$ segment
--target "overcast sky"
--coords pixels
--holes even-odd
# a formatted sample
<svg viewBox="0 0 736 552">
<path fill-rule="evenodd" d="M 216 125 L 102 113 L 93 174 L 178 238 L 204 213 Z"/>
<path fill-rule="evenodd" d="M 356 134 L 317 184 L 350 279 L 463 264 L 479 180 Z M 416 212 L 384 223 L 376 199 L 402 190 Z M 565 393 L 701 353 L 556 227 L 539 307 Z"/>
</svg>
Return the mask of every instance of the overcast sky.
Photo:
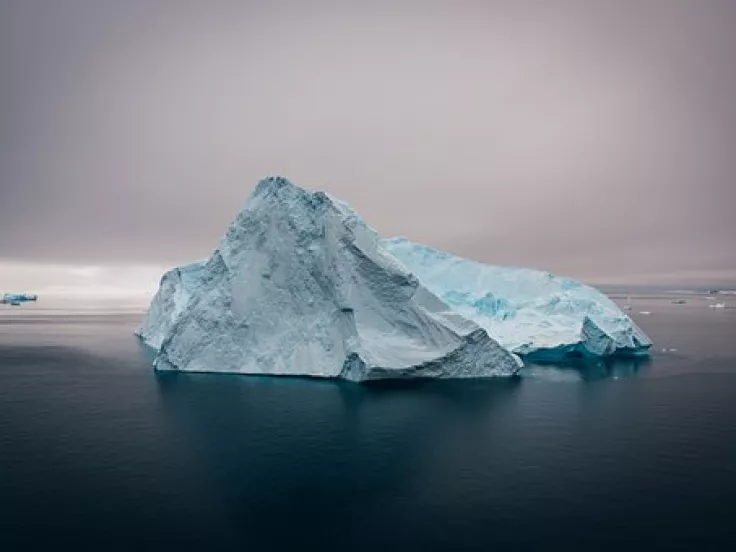
<svg viewBox="0 0 736 552">
<path fill-rule="evenodd" d="M 301 186 L 326 190 L 349 202 L 382 235 L 401 235 L 485 262 L 542 268 L 593 282 L 672 283 L 736 283 L 736 3 L 732 0 L 612 0 L 317 2 L 201 0 L 0 0 L 0 288 L 93 283 L 98 286 L 154 287 L 161 268 L 208 255 L 260 177 L 282 173 Z"/>
</svg>

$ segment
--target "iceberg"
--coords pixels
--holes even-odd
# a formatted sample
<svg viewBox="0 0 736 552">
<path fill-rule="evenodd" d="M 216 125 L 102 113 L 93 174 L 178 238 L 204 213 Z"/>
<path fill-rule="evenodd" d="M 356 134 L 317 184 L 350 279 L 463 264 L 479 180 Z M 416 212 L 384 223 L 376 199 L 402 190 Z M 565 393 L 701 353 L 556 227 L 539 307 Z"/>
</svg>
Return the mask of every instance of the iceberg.
<svg viewBox="0 0 736 552">
<path fill-rule="evenodd" d="M 146 316 L 136 333 L 155 353 L 154 368 L 162 370 L 310 376 L 363 381 L 392 378 L 465 378 L 514 375 L 523 365 L 522 360 L 559 362 L 571 358 L 647 354 L 652 342 L 641 329 L 604 294 L 575 280 L 532 269 L 486 265 L 401 238 L 381 239 L 347 204 L 323 192 L 303 190 L 282 177 L 268 177 L 258 185 L 210 258 L 175 268 L 164 274 Z"/>
<path fill-rule="evenodd" d="M 2 303 L 17 305 L 26 302 L 37 301 L 38 297 L 36 294 L 18 293 L 5 293 L 2 298 Z"/>
<path fill-rule="evenodd" d="M 610 299 L 598 290 L 572 279 L 532 269 L 485 265 L 401 238 L 381 239 L 381 246 L 400 261 L 432 292 L 463 316 L 472 320 L 485 329 L 491 337 L 512 352 L 531 360 L 562 361 L 571 357 L 626 355 L 644 355 L 653 343 L 639 327 Z"/>
<path fill-rule="evenodd" d="M 440 299 L 383 247 L 380 238 L 348 205 L 323 192 L 303 190 L 280 176 L 261 180 L 210 258 L 166 272 L 137 335 L 155 351 L 153 366 L 158 370 L 219 372 L 340 378 L 356 382 L 392 378 L 468 378 L 515 375 L 522 365 L 519 357 L 490 337 L 487 330 Z"/>
</svg>

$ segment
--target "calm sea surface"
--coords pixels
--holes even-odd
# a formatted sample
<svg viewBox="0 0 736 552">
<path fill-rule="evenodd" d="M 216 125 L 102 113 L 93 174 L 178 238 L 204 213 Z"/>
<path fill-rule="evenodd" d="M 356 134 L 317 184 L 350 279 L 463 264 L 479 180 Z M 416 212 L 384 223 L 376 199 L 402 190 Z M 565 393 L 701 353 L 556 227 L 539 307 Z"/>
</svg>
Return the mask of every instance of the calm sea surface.
<svg viewBox="0 0 736 552">
<path fill-rule="evenodd" d="M 327 381 L 216 375 L 156 375 L 132 332 L 141 317 L 138 307 L 119 304 L 55 307 L 44 304 L 0 308 L 0 550 L 312 550 L 451 550 L 629 549 L 638 550 L 736 550 L 736 295 L 719 298 L 730 308 L 713 309 L 704 295 L 632 295 L 632 316 L 656 342 L 651 360 L 562 367 L 529 366 L 520 378 L 470 382 L 437 382 L 368 386 Z M 687 304 L 670 303 L 681 296 Z"/>
</svg>

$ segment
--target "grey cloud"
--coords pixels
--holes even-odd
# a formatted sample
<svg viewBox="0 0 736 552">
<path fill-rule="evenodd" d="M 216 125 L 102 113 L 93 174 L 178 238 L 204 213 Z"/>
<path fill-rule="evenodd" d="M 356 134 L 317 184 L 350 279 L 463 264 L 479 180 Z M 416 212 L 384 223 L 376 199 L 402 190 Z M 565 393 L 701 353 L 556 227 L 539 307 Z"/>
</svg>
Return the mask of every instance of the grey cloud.
<svg viewBox="0 0 736 552">
<path fill-rule="evenodd" d="M 736 103 L 736 3 L 725 0 L 409 2 L 234 2 L 4 0 L 0 12 L 0 260 L 94 264 L 127 263 L 170 264 L 207 255 L 260 177 L 278 172 L 307 187 L 324 189 L 349 201 L 382 235 L 400 234 L 488 262 L 536 266 L 592 280 L 697 270 L 736 274 L 736 185 Z"/>
</svg>

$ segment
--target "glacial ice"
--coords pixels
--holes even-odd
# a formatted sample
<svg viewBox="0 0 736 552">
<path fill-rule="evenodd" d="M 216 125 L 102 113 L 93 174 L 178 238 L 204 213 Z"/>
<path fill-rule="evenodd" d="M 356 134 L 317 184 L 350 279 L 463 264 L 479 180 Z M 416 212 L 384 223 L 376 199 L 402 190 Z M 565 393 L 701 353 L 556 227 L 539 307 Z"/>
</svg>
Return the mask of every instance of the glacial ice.
<svg viewBox="0 0 736 552">
<path fill-rule="evenodd" d="M 404 238 L 381 239 L 382 247 L 404 264 L 426 287 L 462 315 L 474 321 L 484 328 L 492 338 L 511 351 L 525 358 L 540 360 L 559 361 L 574 356 L 644 355 L 651 345 L 651 341 L 638 327 L 613 301 L 597 290 L 572 279 L 553 275 L 547 272 L 529 269 L 486 265 L 452 255 L 428 246 L 414 243 Z"/>
<path fill-rule="evenodd" d="M 154 297 L 141 327 L 137 330 L 137 334 L 144 337 L 147 344 L 156 350 L 160 349 L 165 338 L 171 330 L 174 323 L 184 311 L 192 295 L 196 290 L 207 263 L 206 259 L 174 268 L 165 273 L 161 279 L 158 292 Z"/>
<path fill-rule="evenodd" d="M 409 377 L 458 378 L 514 375 L 522 365 L 521 359 L 559 361 L 575 356 L 645 355 L 652 342 L 614 302 L 597 290 L 577 281 L 538 270 L 484 265 L 400 238 L 381 239 L 348 205 L 324 193 L 304 190 L 278 176 L 262 180 L 210 258 L 175 268 L 163 275 L 160 287 L 137 334 L 155 351 L 155 369 L 343 378 L 354 381 Z"/>
<path fill-rule="evenodd" d="M 137 334 L 155 350 L 154 367 L 159 370 L 169 370 L 328 377 L 359 381 L 390 378 L 461 378 L 514 375 L 522 364 L 517 356 L 494 341 L 482 327 L 444 303 L 383 248 L 378 237 L 348 205 L 324 193 L 304 190 L 278 176 L 262 180 L 209 259 L 167 271 Z"/>
<path fill-rule="evenodd" d="M 2 303 L 6 303 L 15 304 L 32 301 L 37 301 L 38 296 L 34 294 L 20 293 L 14 293 L 5 293 L 2 298 Z"/>
</svg>

